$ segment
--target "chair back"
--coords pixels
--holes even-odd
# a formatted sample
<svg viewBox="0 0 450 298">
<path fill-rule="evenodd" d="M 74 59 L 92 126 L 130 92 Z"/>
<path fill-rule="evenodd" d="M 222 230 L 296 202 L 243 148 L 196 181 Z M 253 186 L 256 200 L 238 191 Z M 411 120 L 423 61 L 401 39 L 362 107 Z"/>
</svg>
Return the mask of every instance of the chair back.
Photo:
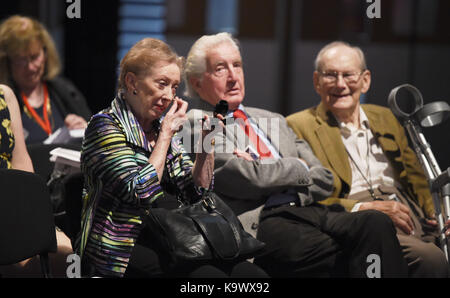
<svg viewBox="0 0 450 298">
<path fill-rule="evenodd" d="M 73 245 L 75 239 L 81 228 L 82 197 L 83 185 L 84 180 L 82 173 L 73 173 L 64 178 L 64 186 L 65 200 L 67 223 L 67 228 L 65 232 L 71 240 Z"/>
<path fill-rule="evenodd" d="M 36 255 L 46 255 L 50 252 L 56 252 L 57 246 L 55 227 L 49 191 L 45 182 L 39 175 L 29 172 L 11 169 L 0 169 L 0 237 L 1 241 L 0 248 L 0 264 L 3 265 L 13 264 Z"/>
</svg>

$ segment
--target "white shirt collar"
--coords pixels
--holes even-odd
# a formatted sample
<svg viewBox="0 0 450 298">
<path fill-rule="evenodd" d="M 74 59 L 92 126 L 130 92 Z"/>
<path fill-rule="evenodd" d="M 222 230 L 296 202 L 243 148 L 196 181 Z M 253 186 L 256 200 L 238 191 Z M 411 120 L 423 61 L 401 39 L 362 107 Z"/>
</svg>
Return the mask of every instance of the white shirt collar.
<svg viewBox="0 0 450 298">
<path fill-rule="evenodd" d="M 359 130 L 366 130 L 370 128 L 369 123 L 367 116 L 364 111 L 361 107 L 359 107 L 360 111 L 360 115 L 359 119 L 360 123 L 360 127 L 359 129 L 354 126 L 353 123 L 345 123 L 341 121 L 336 117 L 335 117 L 338 124 L 340 128 L 341 134 L 345 137 L 347 137 Z"/>
</svg>

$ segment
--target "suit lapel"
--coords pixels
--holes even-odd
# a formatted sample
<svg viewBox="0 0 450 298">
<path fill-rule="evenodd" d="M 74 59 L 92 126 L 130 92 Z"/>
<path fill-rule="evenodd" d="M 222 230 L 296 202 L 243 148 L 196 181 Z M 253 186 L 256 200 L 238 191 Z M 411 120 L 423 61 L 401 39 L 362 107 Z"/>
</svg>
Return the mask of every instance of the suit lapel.
<svg viewBox="0 0 450 298">
<path fill-rule="evenodd" d="M 370 127 L 373 133 L 377 133 L 381 135 L 385 135 L 385 129 L 384 129 L 386 124 L 383 124 L 382 121 L 377 113 L 372 112 L 372 111 L 369 107 L 365 105 L 361 105 L 361 106 L 365 113 L 369 121 Z"/>
<path fill-rule="evenodd" d="M 265 136 L 272 145 L 273 146 L 279 151 L 278 147 L 280 146 L 276 137 L 274 140 L 272 140 L 270 132 L 272 132 L 271 128 L 272 120 L 277 118 L 268 117 L 268 115 L 267 114 L 261 115 L 258 111 L 251 108 L 246 108 L 246 112 L 250 117 L 256 124 L 259 129 L 263 132 Z"/>
<path fill-rule="evenodd" d="M 340 130 L 334 118 L 326 112 L 324 107 L 321 102 L 317 108 L 317 120 L 319 124 L 315 131 L 324 152 L 332 168 L 343 181 L 349 185 L 351 185 L 352 177 L 351 171 L 345 148 L 341 138 Z"/>
<path fill-rule="evenodd" d="M 386 130 L 387 124 L 383 122 L 383 120 L 380 115 L 371 111 L 369 107 L 362 105 L 363 110 L 366 114 L 370 124 L 370 128 L 377 141 L 385 153 L 391 152 L 395 152 L 399 150 L 399 147 L 395 140 L 394 135 Z"/>
</svg>

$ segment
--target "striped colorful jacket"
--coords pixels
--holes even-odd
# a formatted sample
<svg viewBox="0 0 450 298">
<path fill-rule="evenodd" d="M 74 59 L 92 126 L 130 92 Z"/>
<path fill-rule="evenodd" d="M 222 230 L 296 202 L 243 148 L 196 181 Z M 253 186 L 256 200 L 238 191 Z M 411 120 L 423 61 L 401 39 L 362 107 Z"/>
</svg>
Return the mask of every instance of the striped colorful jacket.
<svg viewBox="0 0 450 298">
<path fill-rule="evenodd" d="M 153 165 L 148 162 L 152 150 L 140 125 L 126 103 L 119 95 L 113 101 L 110 108 L 106 109 L 92 117 L 86 130 L 82 148 L 81 161 L 81 168 L 84 178 L 83 204 L 82 215 L 82 228 L 75 245 L 75 249 L 82 259 L 95 267 L 97 273 L 105 276 L 122 277 L 126 270 L 131 253 L 142 228 L 142 214 L 151 207 L 153 202 L 164 199 L 163 187 L 158 179 L 157 173 Z M 166 158 L 166 168 L 169 178 L 169 184 L 171 188 L 176 187 L 184 196 L 201 195 L 201 190 L 195 187 L 192 178 L 192 162 L 184 150 L 176 136 L 174 136 Z"/>
</svg>

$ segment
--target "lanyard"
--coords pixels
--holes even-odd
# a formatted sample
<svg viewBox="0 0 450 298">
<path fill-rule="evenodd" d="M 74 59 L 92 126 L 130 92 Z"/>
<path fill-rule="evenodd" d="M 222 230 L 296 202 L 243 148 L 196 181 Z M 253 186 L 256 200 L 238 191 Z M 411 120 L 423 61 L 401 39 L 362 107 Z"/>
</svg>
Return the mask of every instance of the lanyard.
<svg viewBox="0 0 450 298">
<path fill-rule="evenodd" d="M 39 126 L 49 135 L 52 133 L 51 125 L 48 116 L 47 106 L 49 102 L 48 90 L 46 84 L 43 84 L 44 99 L 43 112 L 43 119 L 38 115 L 34 108 L 29 105 L 28 100 L 26 96 L 22 91 L 21 95 L 24 103 L 30 113 Z"/>
<path fill-rule="evenodd" d="M 371 196 L 374 200 L 379 200 L 379 198 L 375 196 L 375 194 L 371 177 L 370 166 L 369 158 L 370 152 L 370 146 L 368 134 L 368 130 L 365 131 L 365 132 L 367 147 L 366 159 L 367 167 L 367 178 L 366 176 L 360 168 L 355 160 L 347 148 L 345 148 L 351 160 L 361 175 L 368 185 L 368 190 Z"/>
</svg>

